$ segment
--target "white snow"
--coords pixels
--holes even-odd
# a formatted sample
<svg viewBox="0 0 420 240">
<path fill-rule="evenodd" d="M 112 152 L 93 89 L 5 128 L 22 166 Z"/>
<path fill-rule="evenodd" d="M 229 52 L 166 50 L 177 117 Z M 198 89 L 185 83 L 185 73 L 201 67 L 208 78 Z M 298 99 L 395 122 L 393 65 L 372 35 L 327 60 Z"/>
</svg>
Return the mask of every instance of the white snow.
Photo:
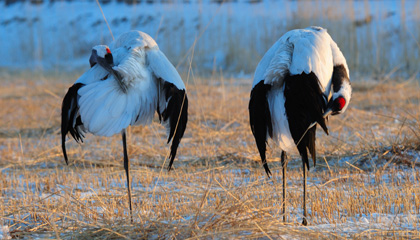
<svg viewBox="0 0 420 240">
<path fill-rule="evenodd" d="M 9 227 L 6 225 L 2 225 L 4 226 L 0 226 L 0 239 L 11 239 Z"/>
</svg>

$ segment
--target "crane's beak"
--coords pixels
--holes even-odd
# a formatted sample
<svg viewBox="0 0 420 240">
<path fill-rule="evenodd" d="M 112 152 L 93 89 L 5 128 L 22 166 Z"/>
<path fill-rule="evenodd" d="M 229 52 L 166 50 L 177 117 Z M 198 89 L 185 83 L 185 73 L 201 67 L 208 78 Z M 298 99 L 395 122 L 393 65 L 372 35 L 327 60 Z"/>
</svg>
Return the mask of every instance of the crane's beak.
<svg viewBox="0 0 420 240">
<path fill-rule="evenodd" d="M 122 78 L 122 77 L 117 71 L 113 69 L 114 64 L 113 61 L 111 63 L 104 58 L 98 56 L 97 51 L 94 49 L 93 48 L 91 56 L 89 60 L 91 67 L 92 67 L 96 64 L 98 64 L 107 71 L 114 76 L 114 77 L 117 81 L 123 92 L 126 93 L 127 91 L 127 86 L 123 83 Z M 112 60 L 112 55 L 111 58 Z"/>
<path fill-rule="evenodd" d="M 97 57 L 98 59 L 97 51 L 94 49 L 93 49 L 89 60 L 90 66 L 91 68 L 97 64 Z"/>
<path fill-rule="evenodd" d="M 332 110 L 332 108 L 327 108 L 323 115 L 323 118 L 327 118 L 330 114 L 331 116 Z"/>
<path fill-rule="evenodd" d="M 334 101 L 330 100 L 327 105 L 326 109 L 323 115 L 324 119 L 325 118 L 332 114 L 333 115 L 340 113 L 340 112 L 345 105 L 345 100 L 344 98 L 340 96 L 341 97 L 336 98 Z"/>
</svg>

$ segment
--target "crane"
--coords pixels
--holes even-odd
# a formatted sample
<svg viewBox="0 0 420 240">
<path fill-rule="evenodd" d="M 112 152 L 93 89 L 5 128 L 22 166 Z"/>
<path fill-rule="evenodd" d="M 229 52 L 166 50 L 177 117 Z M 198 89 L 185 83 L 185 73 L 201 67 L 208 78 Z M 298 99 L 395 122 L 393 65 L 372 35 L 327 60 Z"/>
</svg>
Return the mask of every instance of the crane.
<svg viewBox="0 0 420 240">
<path fill-rule="evenodd" d="M 250 124 L 263 165 L 268 176 L 272 175 L 266 160 L 266 144 L 269 137 L 273 139 L 282 151 L 281 158 L 283 181 L 283 221 L 286 221 L 286 184 L 287 152 L 291 151 L 296 147 L 302 159 L 303 167 L 303 225 L 307 225 L 306 192 L 306 172 L 309 168 L 308 149 L 315 167 L 316 161 L 315 135 L 317 123 L 328 134 L 326 120 L 329 115 L 335 115 L 345 112 L 350 102 L 352 89 L 350 82 L 349 71 L 346 60 L 338 47 L 326 30 L 320 27 L 308 27 L 310 28 L 292 30 L 284 34 L 265 54 L 257 66 L 254 76 L 249 105 Z"/>
<path fill-rule="evenodd" d="M 177 152 L 178 146 L 185 131 L 188 119 L 188 100 L 184 83 L 175 68 L 160 50 L 157 44 L 148 34 L 138 31 L 131 31 L 121 35 L 108 46 L 104 45 L 94 46 L 89 60 L 91 68 L 84 73 L 69 89 L 63 100 L 61 121 L 62 149 L 65 161 L 68 165 L 68 160 L 65 143 L 68 132 L 78 142 L 82 142 L 87 132 L 100 136 L 111 136 L 121 132 L 123 145 L 124 167 L 126 173 L 130 216 L 132 221 L 132 212 L 131 189 L 126 138 L 126 128 L 130 125 L 145 125 L 151 123 L 156 111 L 162 124 L 169 130 L 168 143 L 172 140 L 168 170 L 170 170 Z"/>
</svg>

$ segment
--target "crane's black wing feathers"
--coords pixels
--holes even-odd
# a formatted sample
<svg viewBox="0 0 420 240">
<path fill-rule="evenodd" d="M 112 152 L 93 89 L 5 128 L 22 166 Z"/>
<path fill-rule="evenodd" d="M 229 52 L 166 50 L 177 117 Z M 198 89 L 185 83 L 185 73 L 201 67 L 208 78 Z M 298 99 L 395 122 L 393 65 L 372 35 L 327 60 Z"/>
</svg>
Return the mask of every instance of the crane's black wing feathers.
<svg viewBox="0 0 420 240">
<path fill-rule="evenodd" d="M 174 84 L 165 81 L 163 85 L 163 92 L 165 99 L 167 103 L 166 108 L 160 113 L 159 104 L 157 110 L 159 117 L 159 119 L 165 121 L 163 122 L 169 121 L 169 130 L 168 143 L 172 140 L 170 157 L 170 161 L 168 167 L 168 171 L 171 170 L 173 162 L 177 152 L 177 149 L 185 131 L 188 119 L 188 99 L 186 94 L 185 89 L 179 90 Z"/>
<path fill-rule="evenodd" d="M 81 83 L 77 83 L 70 87 L 63 100 L 62 105 L 61 125 L 62 145 L 62 149 L 65 161 L 68 165 L 68 159 L 66 151 L 65 142 L 67 133 L 70 132 L 71 136 L 78 142 L 80 141 L 83 142 L 83 134 L 77 126 L 83 125 L 80 116 L 78 116 L 79 107 L 78 106 L 78 93 L 77 93 L 80 88 L 85 85 Z"/>
<path fill-rule="evenodd" d="M 328 131 L 325 120 L 323 117 L 323 113 L 326 107 L 326 103 L 324 95 L 320 87 L 319 81 L 315 74 L 312 72 L 308 74 L 303 73 L 299 75 L 289 76 L 291 75 L 286 76 L 285 81 L 285 88 L 284 92 L 285 98 L 285 108 L 288 119 L 289 128 L 295 143 L 298 144 L 297 147 L 302 159 L 308 170 L 309 170 L 309 163 L 307 150 L 309 150 L 315 167 L 316 161 L 315 141 L 316 125 L 314 126 L 305 133 L 308 127 L 315 121 L 322 127 L 324 131 L 328 134 Z"/>
<path fill-rule="evenodd" d="M 271 115 L 267 98 L 267 92 L 271 89 L 271 85 L 265 84 L 263 80 L 254 86 L 251 92 L 249 106 L 250 124 L 252 132 L 255 138 L 256 142 L 264 168 L 270 178 L 271 172 L 268 167 L 266 160 L 266 152 L 267 132 L 272 138 L 273 134 Z"/>
</svg>

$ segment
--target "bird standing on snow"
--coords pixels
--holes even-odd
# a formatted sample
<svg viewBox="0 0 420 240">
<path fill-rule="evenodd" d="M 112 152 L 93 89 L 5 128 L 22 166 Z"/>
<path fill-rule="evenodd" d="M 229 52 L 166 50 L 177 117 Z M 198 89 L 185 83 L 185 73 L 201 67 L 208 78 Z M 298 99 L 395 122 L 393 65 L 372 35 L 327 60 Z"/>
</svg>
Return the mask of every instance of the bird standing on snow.
<svg viewBox="0 0 420 240">
<path fill-rule="evenodd" d="M 186 127 L 187 119 L 188 100 L 185 91 L 184 83 L 175 68 L 159 49 L 155 41 L 147 34 L 137 31 L 132 31 L 122 35 L 108 46 L 100 45 L 93 48 L 90 60 L 91 68 L 80 77 L 68 91 L 63 100 L 61 129 L 62 137 L 62 149 L 66 163 L 68 163 L 65 145 L 66 134 L 69 132 L 77 142 L 82 141 L 86 132 L 101 136 L 110 136 L 121 132 L 122 136 L 124 155 L 124 167 L 126 172 L 129 204 L 131 217 L 132 217 L 131 190 L 129 171 L 129 161 L 127 153 L 125 129 L 130 125 L 149 124 L 152 120 L 156 110 L 160 120 L 169 130 L 168 144 L 172 139 L 170 158 L 168 170 L 170 170 L 176 155 L 177 149 Z"/>
<path fill-rule="evenodd" d="M 342 113 L 347 109 L 351 96 L 351 87 L 349 79 L 349 70 L 343 55 L 326 30 L 320 27 L 310 27 L 305 29 L 292 30 L 283 35 L 267 52 L 258 65 L 255 73 L 249 106 L 251 128 L 267 175 L 271 175 L 265 157 L 267 136 L 276 141 L 282 150 L 281 159 L 283 175 L 283 220 L 286 221 L 285 210 L 286 193 L 285 189 L 286 161 L 286 152 L 292 150 L 296 146 L 302 158 L 304 183 L 303 206 L 304 215 L 302 224 L 307 226 L 306 193 L 306 169 L 309 170 L 308 149 L 315 165 L 316 161 L 315 138 L 317 122 L 328 135 L 328 130 L 325 121 L 329 114 L 333 115 Z"/>
</svg>

